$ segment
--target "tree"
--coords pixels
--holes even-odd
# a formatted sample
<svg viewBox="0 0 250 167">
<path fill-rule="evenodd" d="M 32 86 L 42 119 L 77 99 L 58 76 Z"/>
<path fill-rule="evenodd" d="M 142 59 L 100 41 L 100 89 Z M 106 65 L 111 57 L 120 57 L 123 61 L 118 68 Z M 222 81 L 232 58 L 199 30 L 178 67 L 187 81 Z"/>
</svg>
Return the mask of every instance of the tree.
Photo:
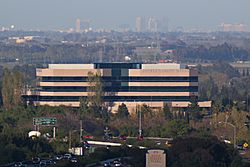
<svg viewBox="0 0 250 167">
<path fill-rule="evenodd" d="M 3 80 L 2 85 L 2 94 L 3 104 L 5 108 L 5 109 L 9 109 L 13 107 L 19 106 L 22 102 L 21 98 L 23 85 L 23 76 L 20 72 L 16 72 L 12 73 L 7 69 L 5 69 L 4 72 Z"/>
<path fill-rule="evenodd" d="M 89 110 L 88 103 L 86 97 L 81 97 L 80 100 L 80 104 L 79 108 L 80 114 L 84 116 Z"/>
<path fill-rule="evenodd" d="M 169 157 L 168 158 L 168 166 L 175 167 L 190 167 L 188 166 L 197 167 L 213 167 L 217 166 L 220 167 L 229 166 L 233 166 L 233 164 L 239 164 L 234 167 L 239 167 L 243 165 L 240 157 L 238 153 L 231 148 L 229 148 L 226 144 L 221 142 L 217 139 L 213 137 L 203 138 L 187 137 L 189 138 L 179 138 L 173 141 L 173 144 L 168 153 Z"/>
<path fill-rule="evenodd" d="M 3 105 L 5 109 L 10 109 L 12 107 L 13 101 L 13 79 L 9 70 L 8 69 L 4 69 L 3 79 L 2 84 L 2 95 Z"/>
<path fill-rule="evenodd" d="M 22 94 L 22 90 L 24 85 L 23 86 L 24 80 L 22 73 L 21 73 L 17 71 L 18 72 L 15 72 L 12 74 L 13 78 L 13 102 L 14 106 L 17 106 L 21 104 L 22 102 L 21 98 Z"/>
<path fill-rule="evenodd" d="M 128 118 L 129 116 L 129 114 L 127 106 L 123 103 L 120 105 L 119 104 L 117 115 L 118 118 Z"/>
<path fill-rule="evenodd" d="M 190 103 L 187 108 L 188 120 L 189 118 L 196 121 L 201 119 L 201 117 L 200 108 L 198 104 L 198 100 L 196 96 L 191 96 L 190 101 Z"/>
<path fill-rule="evenodd" d="M 140 112 L 141 112 L 143 117 L 148 115 L 152 115 L 152 110 L 148 105 L 144 104 L 143 105 L 139 107 Z"/>
<path fill-rule="evenodd" d="M 87 82 L 88 80 L 89 85 L 87 89 L 88 93 L 88 96 L 87 101 L 92 114 L 93 113 L 96 117 L 97 116 L 101 117 L 106 114 L 102 112 L 104 111 L 103 109 L 104 105 L 103 105 L 104 103 L 102 98 L 104 94 L 103 89 L 103 85 L 101 77 L 101 75 L 100 71 L 98 71 L 95 73 L 89 72 Z"/>
<path fill-rule="evenodd" d="M 171 112 L 169 107 L 167 103 L 165 103 L 163 109 L 163 110 L 165 117 L 166 120 L 171 120 L 173 118 L 173 114 Z"/>
</svg>

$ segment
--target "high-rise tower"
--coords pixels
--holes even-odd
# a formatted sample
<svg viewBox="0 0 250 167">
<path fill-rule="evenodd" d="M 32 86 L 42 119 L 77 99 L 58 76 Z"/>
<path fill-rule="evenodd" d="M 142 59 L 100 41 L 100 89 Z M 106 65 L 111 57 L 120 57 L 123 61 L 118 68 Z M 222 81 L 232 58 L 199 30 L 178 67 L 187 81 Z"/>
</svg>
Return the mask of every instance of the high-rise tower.
<svg viewBox="0 0 250 167">
<path fill-rule="evenodd" d="M 142 30 L 142 18 L 140 17 L 136 17 L 136 32 L 141 32 Z"/>
<path fill-rule="evenodd" d="M 158 30 L 158 22 L 156 18 L 152 17 L 150 17 L 148 21 L 148 31 L 151 32 L 157 32 Z"/>
<path fill-rule="evenodd" d="M 81 30 L 81 21 L 82 20 L 78 19 L 76 21 L 76 31 L 78 34 Z"/>
</svg>

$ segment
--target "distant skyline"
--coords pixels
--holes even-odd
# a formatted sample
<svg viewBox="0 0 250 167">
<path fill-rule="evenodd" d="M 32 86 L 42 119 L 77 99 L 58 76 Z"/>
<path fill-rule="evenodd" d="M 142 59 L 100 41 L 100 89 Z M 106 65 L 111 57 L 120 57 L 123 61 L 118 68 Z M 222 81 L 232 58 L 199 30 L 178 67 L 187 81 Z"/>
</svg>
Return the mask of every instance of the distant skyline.
<svg viewBox="0 0 250 167">
<path fill-rule="evenodd" d="M 93 28 L 97 29 L 102 28 L 108 29 L 117 28 L 121 25 L 127 24 L 133 29 L 135 29 L 135 19 L 137 16 L 146 17 L 167 18 L 169 27 L 172 28 L 180 27 L 187 28 L 216 28 L 222 23 L 243 23 L 249 26 L 250 24 L 250 12 L 249 8 L 250 4 L 250 0 L 169 0 L 1 0 L 0 5 L 0 27 L 10 27 L 11 25 L 15 25 L 17 29 L 32 29 L 51 30 L 75 28 L 75 23 L 77 18 L 84 20 L 87 19 L 91 19 Z"/>
</svg>

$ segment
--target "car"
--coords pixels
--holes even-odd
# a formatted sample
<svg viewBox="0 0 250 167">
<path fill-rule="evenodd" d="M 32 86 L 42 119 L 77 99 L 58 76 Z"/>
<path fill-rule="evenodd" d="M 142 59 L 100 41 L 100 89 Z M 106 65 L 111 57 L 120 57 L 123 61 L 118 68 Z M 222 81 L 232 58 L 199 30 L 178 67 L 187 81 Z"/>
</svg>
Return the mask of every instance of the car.
<svg viewBox="0 0 250 167">
<path fill-rule="evenodd" d="M 238 145 L 235 147 L 239 150 L 243 150 L 243 146 L 242 145 Z"/>
<path fill-rule="evenodd" d="M 39 166 L 41 167 L 46 166 L 46 160 L 42 160 L 41 162 L 40 160 Z"/>
<path fill-rule="evenodd" d="M 68 159 L 68 160 L 72 158 L 72 155 L 70 154 L 64 154 L 63 159 Z"/>
<path fill-rule="evenodd" d="M 228 144 L 231 144 L 231 141 L 226 139 L 224 139 L 224 142 Z"/>
<path fill-rule="evenodd" d="M 127 138 L 128 137 L 124 135 L 120 135 L 119 139 L 125 141 Z"/>
<path fill-rule="evenodd" d="M 32 158 L 33 165 L 34 164 L 39 164 L 41 160 L 39 157 L 34 157 L 36 158 Z"/>
<path fill-rule="evenodd" d="M 77 163 L 77 158 L 75 157 L 73 157 L 69 160 L 73 163 Z"/>
<path fill-rule="evenodd" d="M 86 141 L 84 141 L 83 144 L 86 149 L 88 149 L 90 146 L 90 144 Z"/>
<path fill-rule="evenodd" d="M 61 155 L 56 155 L 53 159 L 57 161 L 63 159 L 63 156 Z"/>
<path fill-rule="evenodd" d="M 17 162 L 13 165 L 16 167 L 18 167 L 22 166 L 22 162 Z"/>
<path fill-rule="evenodd" d="M 106 162 L 103 164 L 103 167 L 111 167 L 110 163 Z"/>
<path fill-rule="evenodd" d="M 87 135 L 82 137 L 85 139 L 93 139 L 94 137 L 90 135 Z"/>
<path fill-rule="evenodd" d="M 113 165 L 116 167 L 122 166 L 121 162 L 117 160 L 115 160 L 114 162 L 113 160 Z"/>
<path fill-rule="evenodd" d="M 103 139 L 107 141 L 112 140 L 113 139 L 113 135 L 111 134 L 107 134 L 103 136 Z"/>
<path fill-rule="evenodd" d="M 23 164 L 19 167 L 30 166 L 37 166 L 35 165 L 34 165 L 32 161 L 28 160 L 26 161 L 22 161 L 21 163 Z"/>
<path fill-rule="evenodd" d="M 161 142 L 160 141 L 156 141 L 155 144 L 159 146 L 160 144 L 161 146 Z"/>
<path fill-rule="evenodd" d="M 29 165 L 23 164 L 19 167 L 27 167 Z"/>
<path fill-rule="evenodd" d="M 138 141 L 142 141 L 143 140 L 143 136 L 137 136 L 137 139 Z"/>
<path fill-rule="evenodd" d="M 55 161 L 48 159 L 50 160 L 46 160 L 46 165 L 55 165 L 57 163 Z"/>
</svg>

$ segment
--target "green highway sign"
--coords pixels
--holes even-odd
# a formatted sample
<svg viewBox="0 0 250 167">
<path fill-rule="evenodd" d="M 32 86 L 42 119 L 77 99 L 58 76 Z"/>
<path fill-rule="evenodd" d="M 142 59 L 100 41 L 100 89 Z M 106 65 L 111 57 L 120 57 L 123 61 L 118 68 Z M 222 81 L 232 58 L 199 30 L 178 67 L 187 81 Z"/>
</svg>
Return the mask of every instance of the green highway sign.
<svg viewBox="0 0 250 167">
<path fill-rule="evenodd" d="M 33 125 L 37 126 L 35 125 L 50 126 L 55 126 L 57 122 L 57 119 L 55 118 L 33 118 Z"/>
</svg>

